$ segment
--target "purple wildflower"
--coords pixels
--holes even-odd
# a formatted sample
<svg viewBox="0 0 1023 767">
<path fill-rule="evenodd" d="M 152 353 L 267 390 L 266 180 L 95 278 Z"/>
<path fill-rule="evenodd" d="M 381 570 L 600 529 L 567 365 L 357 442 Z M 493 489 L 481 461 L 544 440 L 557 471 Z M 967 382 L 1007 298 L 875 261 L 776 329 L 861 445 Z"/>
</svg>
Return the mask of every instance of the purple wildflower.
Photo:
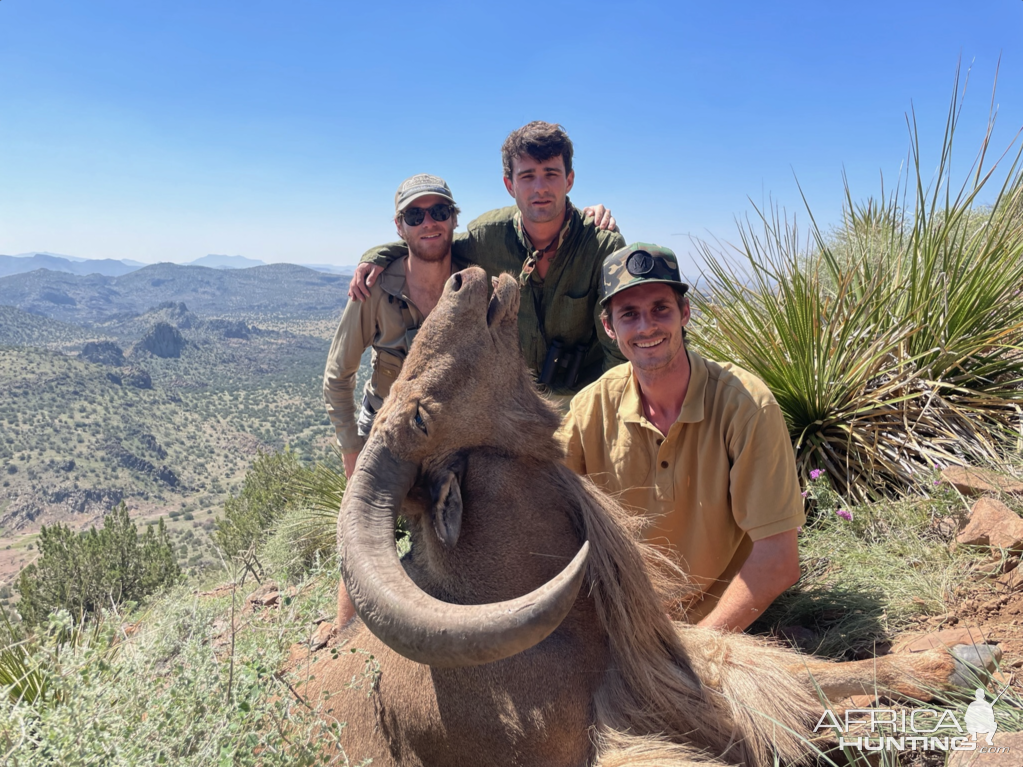
<svg viewBox="0 0 1023 767">
<path fill-rule="evenodd" d="M 810 480 L 816 480 L 823 474 L 823 470 L 819 469 L 815 469 L 810 472 Z"/>
<path fill-rule="evenodd" d="M 853 517 L 852 512 L 841 508 L 836 510 L 836 515 L 847 521 L 852 521 Z"/>
<path fill-rule="evenodd" d="M 807 491 L 803 491 L 802 493 L 801 491 L 801 496 L 804 498 L 806 498 L 808 493 Z"/>
</svg>

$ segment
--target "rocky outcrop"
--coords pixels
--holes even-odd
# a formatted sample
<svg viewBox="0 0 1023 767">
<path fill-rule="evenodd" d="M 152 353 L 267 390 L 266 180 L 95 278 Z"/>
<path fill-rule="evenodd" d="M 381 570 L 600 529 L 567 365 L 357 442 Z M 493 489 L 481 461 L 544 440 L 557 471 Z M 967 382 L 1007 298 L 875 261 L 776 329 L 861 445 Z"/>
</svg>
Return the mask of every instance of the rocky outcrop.
<svg viewBox="0 0 1023 767">
<path fill-rule="evenodd" d="M 249 340 L 254 331 L 244 321 L 238 320 L 227 320 L 219 319 L 217 320 L 210 320 L 205 323 L 205 327 L 209 330 L 218 334 L 225 338 L 232 338 L 245 340 Z"/>
<path fill-rule="evenodd" d="M 972 467 L 951 466 L 941 470 L 941 480 L 947 484 L 951 485 L 964 495 L 969 496 L 975 496 L 987 493 L 1007 493 L 1014 494 L 1023 493 L 1023 482 L 1014 478 L 988 470 Z"/>
<path fill-rule="evenodd" d="M 180 357 L 181 352 L 185 347 L 187 343 L 178 329 L 166 322 L 158 322 L 142 337 L 135 347 L 136 351 L 141 350 L 162 358 L 175 358 Z"/>
<path fill-rule="evenodd" d="M 99 341 L 101 342 L 90 341 L 84 345 L 80 353 L 81 358 L 93 363 L 114 367 L 119 367 L 125 365 L 125 360 L 123 352 L 120 346 L 110 341 Z"/>
<path fill-rule="evenodd" d="M 166 484 L 170 487 L 175 487 L 179 484 L 179 480 L 173 471 L 167 466 L 158 467 L 149 461 L 132 453 L 117 441 L 111 441 L 102 446 L 108 455 L 122 466 L 132 471 L 148 475 Z"/>
<path fill-rule="evenodd" d="M 21 492 L 14 495 L 0 518 L 0 526 L 9 531 L 20 531 L 42 516 L 43 521 L 48 519 L 65 520 L 69 517 L 82 515 L 101 516 L 116 506 L 125 496 L 123 490 L 116 488 L 80 488 L 69 485 L 54 488 L 44 492 Z"/>
<path fill-rule="evenodd" d="M 981 498 L 974 504 L 968 524 L 956 538 L 957 543 L 965 545 L 982 546 L 1010 550 L 1023 550 L 1023 519 L 1000 501 L 992 498 Z"/>
<path fill-rule="evenodd" d="M 184 302 L 177 302 L 169 301 L 163 302 L 148 310 L 143 316 L 153 321 L 162 321 L 181 329 L 191 329 L 197 321 L 197 316 L 190 311 Z"/>
<path fill-rule="evenodd" d="M 152 389 L 152 380 L 150 374 L 141 367 L 133 366 L 126 369 L 123 373 L 121 377 L 123 384 L 132 386 L 141 389 Z"/>
<path fill-rule="evenodd" d="M 165 449 L 160 445 L 155 436 L 149 433 L 143 433 L 139 435 L 139 440 L 146 449 L 152 452 L 162 459 L 166 457 L 167 454 Z"/>
</svg>

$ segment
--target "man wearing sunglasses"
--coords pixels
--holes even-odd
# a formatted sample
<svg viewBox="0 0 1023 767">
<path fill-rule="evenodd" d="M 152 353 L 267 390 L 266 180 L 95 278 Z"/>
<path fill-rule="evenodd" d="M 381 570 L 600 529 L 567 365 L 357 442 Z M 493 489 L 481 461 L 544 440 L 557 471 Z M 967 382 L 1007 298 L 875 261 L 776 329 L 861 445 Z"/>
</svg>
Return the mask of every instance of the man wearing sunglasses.
<svg viewBox="0 0 1023 767">
<path fill-rule="evenodd" d="M 420 173 L 401 183 L 395 197 L 395 224 L 398 235 L 409 245 L 407 254 L 391 262 L 371 288 L 366 301 L 350 301 L 346 307 L 332 343 L 324 376 L 323 390 L 327 408 L 342 453 L 346 477 L 351 477 L 372 423 L 399 372 L 417 330 L 438 301 L 445 283 L 452 273 L 468 266 L 464 259 L 452 255 L 451 245 L 459 211 L 444 179 Z M 364 388 L 361 407 L 356 406 L 354 397 L 357 373 L 363 352 L 372 345 L 372 373 Z"/>
<path fill-rule="evenodd" d="M 613 253 L 603 264 L 600 299 L 603 325 L 629 362 L 611 370 L 576 396 L 558 434 L 566 449 L 568 467 L 590 477 L 628 508 L 647 518 L 646 540 L 663 547 L 689 575 L 693 591 L 680 607 L 689 621 L 724 630 L 742 631 L 800 576 L 796 532 L 805 521 L 791 442 L 781 410 L 767 386 L 755 376 L 731 364 L 714 362 L 685 347 L 685 329 L 691 310 L 673 251 L 641 242 Z"/>
<path fill-rule="evenodd" d="M 561 126 L 535 120 L 510 134 L 502 147 L 505 187 L 517 205 L 486 213 L 468 224 L 467 231 L 455 237 L 452 253 L 484 268 L 492 277 L 508 271 L 519 276 L 522 293 L 519 316 L 520 339 L 525 360 L 541 384 L 562 403 L 583 386 L 597 378 L 606 369 L 625 361 L 600 325 L 597 299 L 603 258 L 626 244 L 615 229 L 613 218 L 598 205 L 596 218 L 586 217 L 570 203 L 567 195 L 574 183 L 573 144 Z M 364 300 L 380 269 L 408 251 L 403 243 L 393 243 L 366 252 L 349 288 L 349 298 Z"/>
</svg>

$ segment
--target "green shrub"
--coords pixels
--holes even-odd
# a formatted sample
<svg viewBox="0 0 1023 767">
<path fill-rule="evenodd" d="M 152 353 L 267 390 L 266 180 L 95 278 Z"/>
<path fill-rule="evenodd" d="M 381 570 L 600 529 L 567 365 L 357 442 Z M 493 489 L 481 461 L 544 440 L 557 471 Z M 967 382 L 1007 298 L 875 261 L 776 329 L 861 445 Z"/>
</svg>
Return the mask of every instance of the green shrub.
<svg viewBox="0 0 1023 767">
<path fill-rule="evenodd" d="M 292 643 L 308 639 L 312 618 L 326 609 L 336 594 L 337 583 L 329 573 L 317 572 L 314 580 L 303 585 L 305 597 L 273 611 L 256 627 L 240 625 L 235 637 L 224 631 L 224 616 L 240 610 L 246 591 L 213 599 L 194 599 L 189 588 L 171 592 L 143 617 L 135 633 L 125 638 L 115 622 L 97 622 L 85 632 L 73 624 L 67 612 L 54 615 L 47 629 L 25 643 L 24 672 L 35 686 L 36 695 L 0 696 L 0 754 L 11 767 L 42 767 L 92 764 L 107 767 L 146 767 L 165 764 L 180 767 L 279 767 L 350 764 L 343 753 L 326 753 L 344 725 L 323 712 L 324 701 L 297 701 L 283 675 L 278 673 Z M 346 691 L 340 694 L 365 695 L 359 691 Z"/>
<path fill-rule="evenodd" d="M 294 483 L 304 470 L 294 455 L 288 451 L 280 452 L 260 452 L 246 474 L 242 487 L 238 495 L 230 497 L 225 503 L 223 517 L 219 519 L 214 539 L 226 556 L 234 556 L 261 542 L 269 529 L 282 515 L 289 504 Z"/>
<path fill-rule="evenodd" d="M 44 622 L 49 614 L 64 609 L 77 616 L 86 616 L 129 601 L 138 602 L 177 580 L 180 574 L 168 533 L 161 519 L 156 527 L 147 527 L 140 541 L 135 523 L 130 519 L 123 501 L 104 518 L 104 529 L 97 531 L 94 527 L 85 533 L 77 533 L 59 523 L 51 527 L 42 526 L 38 541 L 40 557 L 22 571 L 17 586 L 20 596 L 18 611 L 27 625 L 37 625 Z"/>
</svg>

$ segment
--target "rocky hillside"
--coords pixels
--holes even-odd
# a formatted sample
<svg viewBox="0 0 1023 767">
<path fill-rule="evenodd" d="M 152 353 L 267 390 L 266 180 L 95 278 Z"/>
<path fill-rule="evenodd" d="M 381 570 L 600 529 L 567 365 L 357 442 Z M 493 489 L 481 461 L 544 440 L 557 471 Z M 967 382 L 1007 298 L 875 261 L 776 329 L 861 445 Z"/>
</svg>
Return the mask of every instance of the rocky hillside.
<svg viewBox="0 0 1023 767">
<path fill-rule="evenodd" d="M 195 313 L 207 316 L 247 318 L 265 317 L 296 318 L 331 316 L 340 312 L 346 302 L 348 276 L 320 272 L 290 264 L 278 264 L 242 269 L 227 270 L 163 263 L 145 267 L 121 276 L 81 275 L 42 270 L 0 278 L 0 301 L 28 312 L 76 324 L 93 324 L 124 315 L 137 315 L 157 305 L 168 302 L 183 302 Z"/>
</svg>

